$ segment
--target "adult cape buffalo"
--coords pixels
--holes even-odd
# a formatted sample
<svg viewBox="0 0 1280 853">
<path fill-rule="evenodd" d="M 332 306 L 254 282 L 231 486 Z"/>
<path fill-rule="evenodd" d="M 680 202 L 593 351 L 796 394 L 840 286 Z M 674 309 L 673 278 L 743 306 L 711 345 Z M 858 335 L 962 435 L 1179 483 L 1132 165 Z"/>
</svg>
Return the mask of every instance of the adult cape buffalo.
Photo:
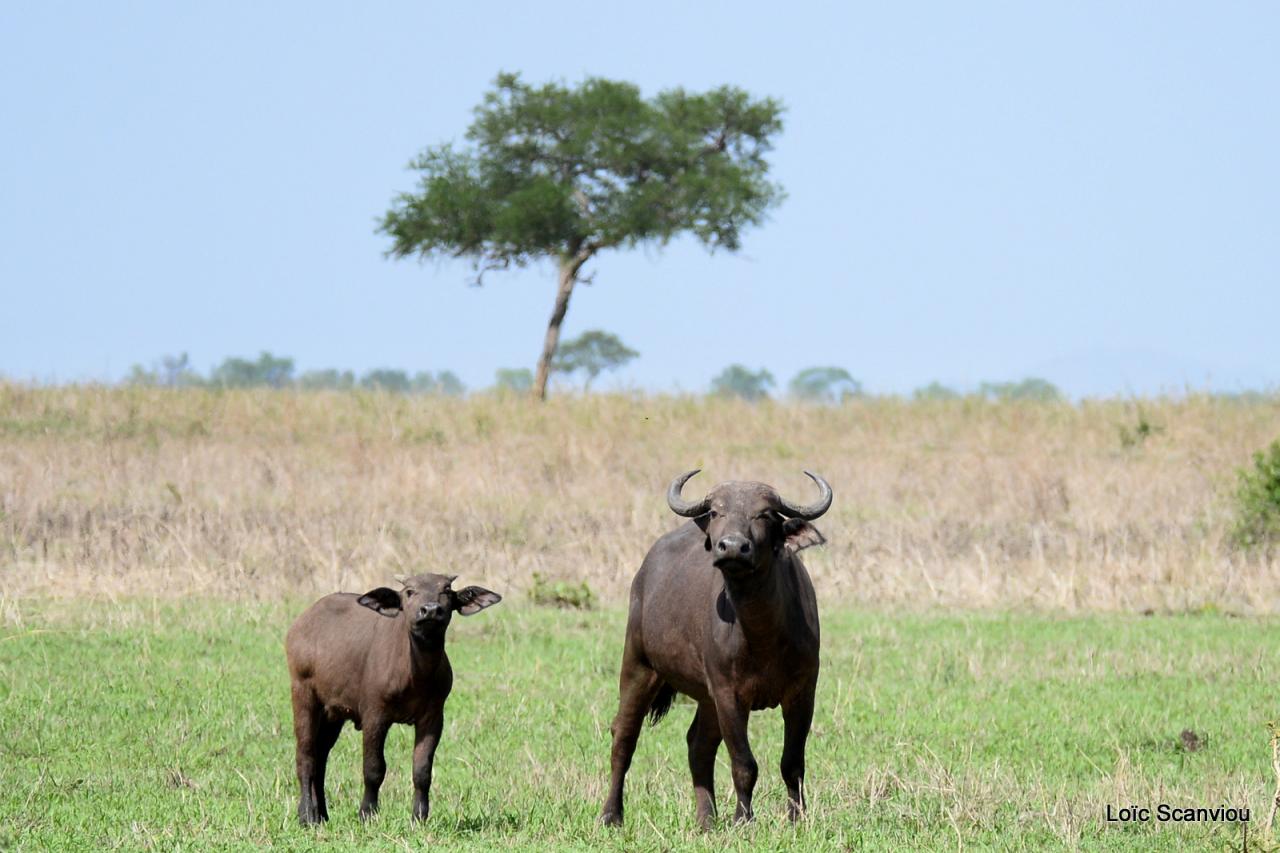
<svg viewBox="0 0 1280 853">
<path fill-rule="evenodd" d="M 811 724 L 819 662 L 819 624 L 814 588 L 797 552 L 826 540 L 810 522 L 829 510 L 833 491 L 822 477 L 806 471 L 822 491 L 818 501 L 809 505 L 792 504 L 768 485 L 751 482 L 722 482 L 699 501 L 685 501 L 680 491 L 697 469 L 674 478 L 666 498 L 673 512 L 693 520 L 663 536 L 650 549 L 633 581 L 620 677 L 619 708 L 612 727 L 611 786 L 600 817 L 605 824 L 621 824 L 623 813 L 623 784 L 646 713 L 656 722 L 668 711 L 677 691 L 693 698 L 699 707 L 686 736 L 699 824 L 708 829 L 715 820 L 714 761 L 722 739 L 728 748 L 737 800 L 736 819 L 748 821 L 758 769 L 748 741 L 749 712 L 782 705 L 785 735 L 780 769 L 788 791 L 788 815 L 795 821 L 804 811 L 804 750 Z"/>
</svg>

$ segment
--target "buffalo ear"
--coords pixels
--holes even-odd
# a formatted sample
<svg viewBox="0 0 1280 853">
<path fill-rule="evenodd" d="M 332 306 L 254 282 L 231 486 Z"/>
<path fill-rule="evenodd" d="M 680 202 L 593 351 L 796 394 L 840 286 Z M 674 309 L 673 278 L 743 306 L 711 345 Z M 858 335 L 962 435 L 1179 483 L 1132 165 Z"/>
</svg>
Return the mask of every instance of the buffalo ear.
<svg viewBox="0 0 1280 853">
<path fill-rule="evenodd" d="M 784 522 L 783 529 L 785 545 L 788 550 L 796 552 L 812 546 L 824 544 L 826 540 L 819 530 L 807 521 L 802 519 L 792 518 Z"/>
<path fill-rule="evenodd" d="M 454 593 L 454 607 L 462 616 L 469 616 L 500 602 L 502 598 L 499 594 L 478 586 L 469 586 Z"/>
<path fill-rule="evenodd" d="M 402 610 L 402 601 L 399 593 L 387 587 L 379 587 L 368 592 L 359 597 L 357 604 L 369 608 L 385 616 L 395 616 Z"/>
</svg>

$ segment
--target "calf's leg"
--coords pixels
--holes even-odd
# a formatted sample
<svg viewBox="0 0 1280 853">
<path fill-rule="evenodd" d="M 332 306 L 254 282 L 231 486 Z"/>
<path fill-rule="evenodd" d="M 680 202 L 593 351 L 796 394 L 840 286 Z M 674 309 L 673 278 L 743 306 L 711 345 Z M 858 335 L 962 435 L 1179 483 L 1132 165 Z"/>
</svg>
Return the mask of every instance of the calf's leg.
<svg viewBox="0 0 1280 853">
<path fill-rule="evenodd" d="M 328 757 L 343 727 L 343 720 L 331 721 L 322 716 L 319 721 L 315 738 L 313 788 L 316 805 L 320 820 L 327 821 L 328 817 L 325 789 L 325 781 Z"/>
<path fill-rule="evenodd" d="M 661 685 L 660 680 L 656 672 L 633 656 L 628 647 L 621 670 L 619 708 L 611 729 L 613 737 L 611 756 L 611 777 L 610 788 L 599 819 L 606 825 L 621 825 L 623 816 L 623 786 L 626 773 L 629 768 L 644 718 Z"/>
<path fill-rule="evenodd" d="M 364 794 L 359 814 L 362 819 L 367 819 L 377 813 L 380 787 L 385 777 L 386 767 L 384 752 L 385 739 L 389 729 L 389 722 L 379 718 L 366 718 L 364 722 L 363 739 L 363 764 Z"/>
<path fill-rule="evenodd" d="M 439 707 L 431 709 L 416 725 L 413 758 L 413 779 L 415 791 L 413 809 L 413 819 L 424 822 L 429 815 L 430 806 L 429 799 L 433 768 L 434 755 L 442 733 L 444 719 L 443 714 L 443 703 Z"/>
<path fill-rule="evenodd" d="M 298 809 L 298 820 L 304 825 L 319 823 L 324 819 L 320 806 L 322 795 L 317 796 L 316 776 L 317 758 L 317 739 L 322 721 L 322 708 L 309 687 L 295 683 L 292 687 L 292 699 L 296 748 L 296 771 L 300 789 L 300 797 Z"/>
<path fill-rule="evenodd" d="M 710 702 L 700 704 L 687 734 L 688 758 L 695 793 L 696 819 L 704 831 L 712 828 L 716 815 L 714 784 L 715 757 L 721 742 L 721 737 L 714 704 Z"/>
</svg>

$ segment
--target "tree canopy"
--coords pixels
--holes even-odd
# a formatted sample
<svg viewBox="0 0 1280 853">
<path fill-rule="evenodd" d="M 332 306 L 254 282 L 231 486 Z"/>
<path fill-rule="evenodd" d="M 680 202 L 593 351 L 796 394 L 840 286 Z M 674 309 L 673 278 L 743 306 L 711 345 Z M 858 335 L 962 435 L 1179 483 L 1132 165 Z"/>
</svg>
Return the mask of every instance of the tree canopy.
<svg viewBox="0 0 1280 853">
<path fill-rule="evenodd" d="M 648 243 L 662 245 L 681 233 L 691 233 L 710 249 L 738 250 L 743 229 L 759 223 L 784 194 L 768 177 L 767 155 L 781 126 L 781 104 L 770 98 L 756 99 L 729 85 L 700 94 L 672 88 L 646 100 L 634 84 L 591 77 L 572 88 L 560 83 L 528 85 L 516 74 L 502 73 L 477 108 L 463 148 L 448 143 L 427 149 L 410 164 L 421 175 L 416 191 L 399 194 L 383 218 L 381 230 L 392 239 L 389 256 L 456 257 L 472 260 L 479 284 L 486 272 L 549 258 L 558 264 L 560 284 L 533 390 L 543 397 L 569 296 L 584 264 L 602 250 Z"/>
</svg>

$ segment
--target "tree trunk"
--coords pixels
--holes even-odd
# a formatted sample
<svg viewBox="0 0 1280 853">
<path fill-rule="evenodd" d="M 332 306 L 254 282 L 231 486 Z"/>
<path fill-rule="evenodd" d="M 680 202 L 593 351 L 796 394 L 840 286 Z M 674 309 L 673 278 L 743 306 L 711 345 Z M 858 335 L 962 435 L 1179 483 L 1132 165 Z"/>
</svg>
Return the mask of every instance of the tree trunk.
<svg viewBox="0 0 1280 853">
<path fill-rule="evenodd" d="M 559 285 L 553 310 L 548 325 L 542 353 L 538 363 L 537 372 L 531 393 L 540 401 L 545 401 L 552 360 L 558 346 L 560 330 L 579 271 L 590 255 L 579 252 L 571 256 L 562 259 L 559 270 Z"/>
</svg>

